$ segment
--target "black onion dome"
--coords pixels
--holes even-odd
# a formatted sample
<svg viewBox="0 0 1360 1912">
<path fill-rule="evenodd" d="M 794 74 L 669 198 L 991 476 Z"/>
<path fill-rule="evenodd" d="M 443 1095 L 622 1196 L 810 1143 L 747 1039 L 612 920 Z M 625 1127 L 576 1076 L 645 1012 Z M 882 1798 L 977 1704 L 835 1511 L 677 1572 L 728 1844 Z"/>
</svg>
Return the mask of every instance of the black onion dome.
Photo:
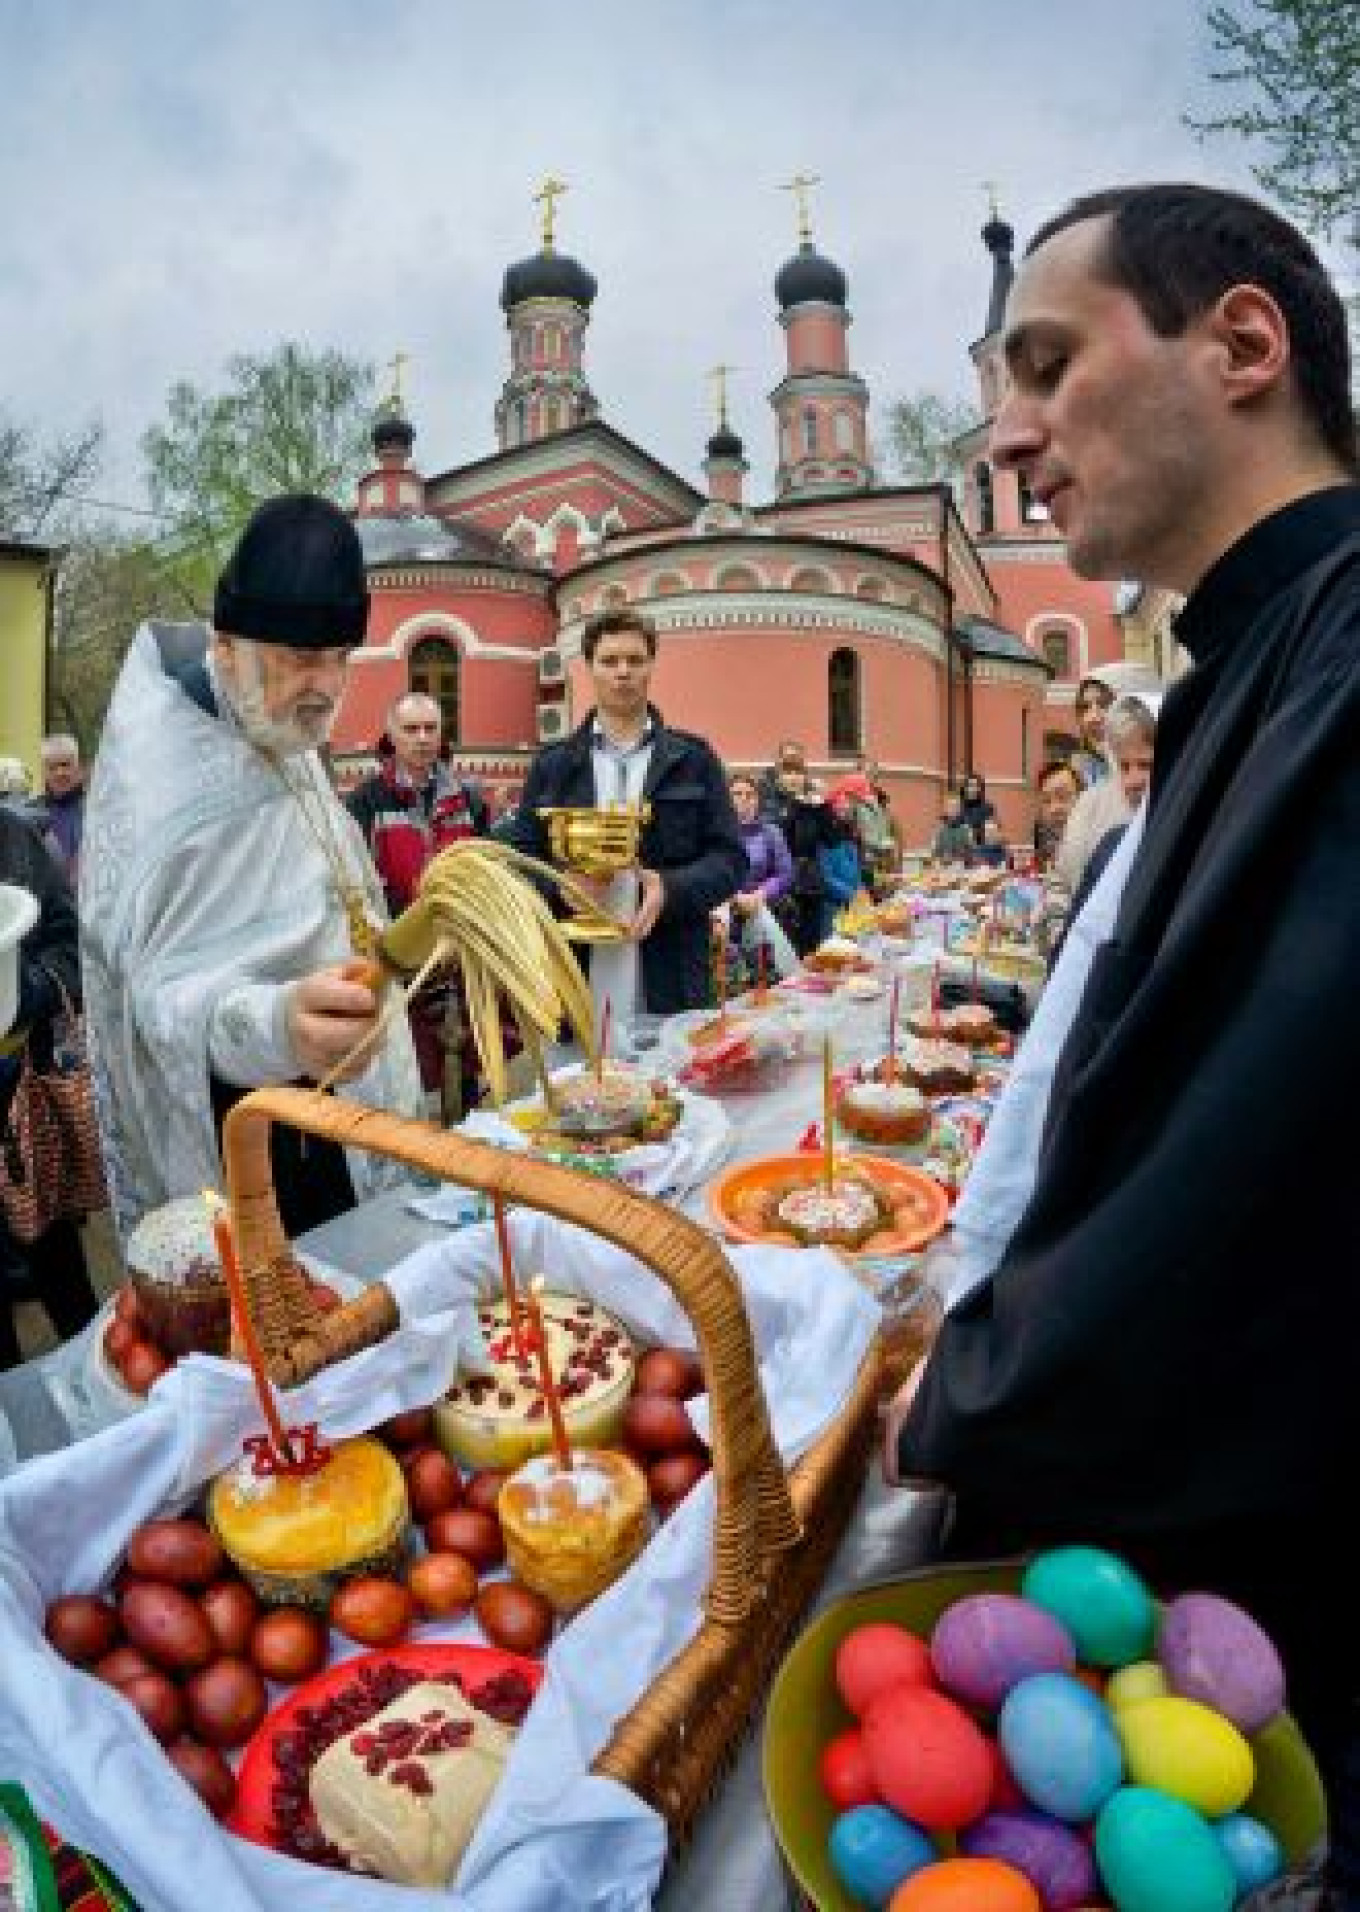
<svg viewBox="0 0 1360 1912">
<path fill-rule="evenodd" d="M 707 452 L 710 457 L 741 458 L 744 454 L 743 440 L 725 422 L 714 433 L 707 442 Z"/>
<path fill-rule="evenodd" d="M 380 408 L 373 425 L 371 437 L 375 453 L 380 454 L 388 450 L 397 449 L 409 454 L 414 442 L 415 428 L 396 406 L 389 402 Z"/>
<path fill-rule="evenodd" d="M 1012 226 L 998 217 L 993 216 L 982 230 L 981 236 L 988 251 L 995 257 L 1009 257 L 1013 252 L 1015 236 Z"/>
<path fill-rule="evenodd" d="M 803 242 L 798 253 L 782 266 L 775 279 L 775 293 L 781 308 L 786 310 L 801 303 L 819 302 L 845 307 L 847 292 L 847 279 L 841 268 L 817 252 L 810 242 Z"/>
<path fill-rule="evenodd" d="M 535 298 L 566 299 L 588 309 L 597 294 L 597 283 L 593 275 L 575 259 L 554 251 L 540 251 L 537 255 L 511 265 L 505 272 L 500 300 L 501 308 L 507 312 L 520 303 Z"/>
</svg>

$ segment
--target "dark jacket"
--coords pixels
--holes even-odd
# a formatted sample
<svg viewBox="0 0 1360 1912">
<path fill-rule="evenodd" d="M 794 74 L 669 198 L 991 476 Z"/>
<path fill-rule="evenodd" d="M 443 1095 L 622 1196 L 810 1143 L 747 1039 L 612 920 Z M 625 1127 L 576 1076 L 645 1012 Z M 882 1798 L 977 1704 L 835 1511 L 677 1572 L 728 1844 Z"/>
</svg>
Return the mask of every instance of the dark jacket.
<svg viewBox="0 0 1360 1912">
<path fill-rule="evenodd" d="M 19 987 L 17 1009 L 11 1037 L 27 1031 L 29 1050 L 36 1068 L 45 1069 L 51 1064 L 53 1022 L 63 1011 L 63 990 L 73 1009 L 80 1007 L 81 991 L 76 907 L 71 888 L 57 860 L 33 824 L 0 804 L 0 881 L 28 890 L 38 900 L 40 917 L 19 945 Z"/>
<path fill-rule="evenodd" d="M 665 896 L 658 924 L 641 945 L 642 991 L 647 1011 L 664 1015 L 707 1004 L 710 992 L 709 919 L 711 911 L 738 891 L 749 879 L 748 864 L 721 764 L 709 744 L 695 735 L 667 727 L 653 711 L 656 731 L 643 791 L 652 813 L 641 834 L 640 864 L 662 875 Z M 537 812 L 544 807 L 594 807 L 593 713 L 569 737 L 540 751 L 531 763 L 517 812 L 498 823 L 496 835 L 535 857 L 551 861 L 547 829 Z"/>
</svg>

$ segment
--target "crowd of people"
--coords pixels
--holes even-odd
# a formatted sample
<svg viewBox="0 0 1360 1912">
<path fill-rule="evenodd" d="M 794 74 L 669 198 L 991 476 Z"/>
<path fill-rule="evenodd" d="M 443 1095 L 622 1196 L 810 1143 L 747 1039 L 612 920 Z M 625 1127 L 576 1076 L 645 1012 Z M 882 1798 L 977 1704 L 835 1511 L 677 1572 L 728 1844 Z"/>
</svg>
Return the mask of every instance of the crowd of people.
<svg viewBox="0 0 1360 1912">
<path fill-rule="evenodd" d="M 1171 185 L 1116 190 L 1075 202 L 1033 238 L 1006 308 L 1008 388 L 992 426 L 992 456 L 1047 507 L 1079 575 L 1144 580 L 1186 600 L 1176 629 L 1192 665 L 1162 704 L 1154 683 L 1094 670 L 1077 689 L 1077 748 L 1039 775 L 1033 859 L 1060 897 L 1051 977 L 947 1239 L 926 1270 L 949 1304 L 938 1338 L 885 1417 L 890 1474 L 948 1489 L 950 1551 L 977 1557 L 1075 1538 L 1117 1546 L 1163 1588 L 1207 1586 L 1247 1604 L 1283 1647 L 1293 1708 L 1317 1752 L 1328 1794 L 1334 1869 L 1349 1891 L 1360 1881 L 1360 1652 L 1338 1540 L 1360 1450 L 1352 1372 L 1358 1232 L 1349 1193 L 1350 1101 L 1360 1062 L 1352 995 L 1360 951 L 1360 472 L 1343 306 L 1310 245 L 1275 213 L 1237 194 Z M 121 1228 L 167 1197 L 219 1182 L 221 1117 L 254 1084 L 331 1077 L 365 1104 L 416 1114 L 424 1104 L 410 1029 L 380 1015 L 363 959 L 438 847 L 489 827 L 538 857 L 551 856 L 542 807 L 646 803 L 637 866 L 593 887 L 627 935 L 589 951 L 592 990 L 621 1016 L 691 1009 L 710 1000 L 714 933 L 742 952 L 777 930 L 797 955 L 823 938 L 838 908 L 897 869 L 903 850 L 875 764 L 863 759 L 825 786 L 791 738 L 763 774 L 728 773 L 707 741 L 668 722 L 650 700 L 657 631 L 627 608 L 589 620 L 581 648 L 595 703 L 576 732 L 535 755 L 520 803 L 492 827 L 479 792 L 447 775 L 429 700 L 399 699 L 377 773 L 343 804 L 318 761 L 368 608 L 362 553 L 348 517 L 319 499 L 287 498 L 256 512 L 220 580 L 211 623 L 139 630 L 112 703 L 86 802 L 72 740 L 50 738 L 44 797 L 0 803 L 2 871 L 42 893 L 41 922 L 24 945 L 18 1030 L 0 1051 L 0 1095 L 62 998 L 78 992 L 69 873 L 78 868 L 85 1005 L 110 1188 Z M 304 1163 L 276 1130 L 275 1184 L 292 1234 L 370 1192 L 378 1165 L 313 1142 Z M 948 862 L 1004 861 L 1007 845 L 981 777 L 952 792 L 931 849 Z M 74 1284 L 44 1296 L 68 1324 L 91 1302 Z"/>
</svg>

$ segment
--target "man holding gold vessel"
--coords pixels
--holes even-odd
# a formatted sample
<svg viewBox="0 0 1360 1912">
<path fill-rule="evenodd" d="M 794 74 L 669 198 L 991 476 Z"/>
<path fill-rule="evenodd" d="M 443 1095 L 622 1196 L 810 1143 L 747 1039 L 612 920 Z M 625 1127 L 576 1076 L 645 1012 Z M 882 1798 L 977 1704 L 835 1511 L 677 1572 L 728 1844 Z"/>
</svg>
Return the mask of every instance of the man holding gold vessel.
<svg viewBox="0 0 1360 1912">
<path fill-rule="evenodd" d="M 581 645 L 596 697 L 596 707 L 571 736 L 538 752 L 530 767 L 519 808 L 495 833 L 531 855 L 561 863 L 568 857 L 555 853 L 548 812 L 624 809 L 638 832 L 636 861 L 609 877 L 575 873 L 616 927 L 598 923 L 590 937 L 589 968 L 598 1021 L 607 999 L 615 1023 L 640 1011 L 666 1015 L 707 1004 L 710 989 L 709 922 L 711 910 L 735 894 L 746 878 L 746 860 L 722 765 L 704 739 L 665 725 L 648 697 L 658 647 L 655 627 L 637 612 L 621 609 L 602 612 L 586 622 Z"/>
</svg>

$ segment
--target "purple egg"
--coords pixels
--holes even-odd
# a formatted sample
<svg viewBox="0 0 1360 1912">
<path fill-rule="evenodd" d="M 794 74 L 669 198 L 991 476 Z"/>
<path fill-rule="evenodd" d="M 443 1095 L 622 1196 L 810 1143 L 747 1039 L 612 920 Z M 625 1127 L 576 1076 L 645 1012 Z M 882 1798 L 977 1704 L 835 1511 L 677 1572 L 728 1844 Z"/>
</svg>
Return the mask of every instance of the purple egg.
<svg viewBox="0 0 1360 1912">
<path fill-rule="evenodd" d="M 1026 1809 L 992 1811 L 959 1836 L 959 1850 L 967 1856 L 992 1858 L 1006 1862 L 1025 1875 L 1037 1890 L 1046 1912 L 1065 1912 L 1088 1905 L 1100 1890 L 1094 1855 L 1082 1834 L 1043 1813 Z"/>
<path fill-rule="evenodd" d="M 958 1599 L 942 1614 L 931 1637 L 930 1652 L 937 1679 L 950 1693 L 972 1705 L 997 1708 L 1016 1684 L 1035 1673 L 1072 1672 L 1076 1663 L 1076 1649 L 1068 1632 L 1054 1616 L 1030 1600 L 1010 1593 L 983 1593 Z"/>
<path fill-rule="evenodd" d="M 1170 1602 L 1163 1613 L 1157 1642 L 1158 1657 L 1174 1694 L 1202 1702 L 1221 1713 L 1248 1736 L 1269 1723 L 1285 1704 L 1285 1673 L 1276 1648 L 1254 1619 L 1240 1607 L 1212 1593 L 1187 1593 Z"/>
</svg>

